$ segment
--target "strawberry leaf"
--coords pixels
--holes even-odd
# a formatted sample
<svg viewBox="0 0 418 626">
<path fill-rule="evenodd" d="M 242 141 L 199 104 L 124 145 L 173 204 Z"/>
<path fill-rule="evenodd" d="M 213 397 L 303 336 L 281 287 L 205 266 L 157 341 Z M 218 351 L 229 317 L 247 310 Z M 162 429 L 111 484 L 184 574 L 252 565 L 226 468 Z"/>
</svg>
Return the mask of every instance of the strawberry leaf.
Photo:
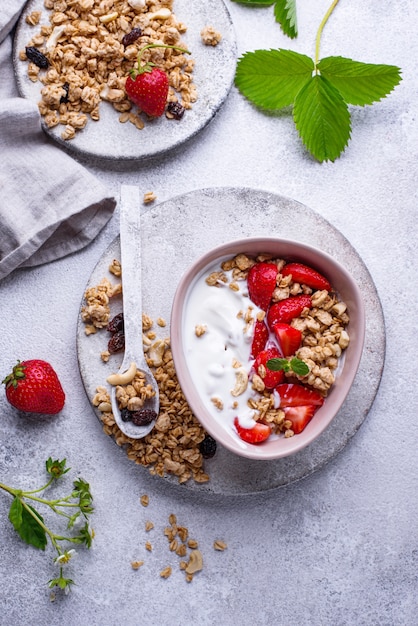
<svg viewBox="0 0 418 626">
<path fill-rule="evenodd" d="M 288 50 L 278 49 L 280 50 L 258 50 L 246 53 L 238 60 L 235 78 L 235 83 L 241 93 L 255 105 L 266 110 L 276 110 L 293 104 L 298 93 L 307 82 L 311 80 L 314 67 L 313 60 L 308 56 Z"/>
<path fill-rule="evenodd" d="M 386 97 L 401 81 L 400 68 L 390 65 L 361 63 L 348 58 L 340 57 L 327 57 L 320 60 L 317 67 L 321 75 L 327 79 L 340 93 L 346 103 L 360 106 L 369 105 Z"/>
<path fill-rule="evenodd" d="M 276 21 L 279 23 L 284 33 L 291 38 L 296 38 L 298 33 L 297 28 L 296 0 L 276 0 L 274 11 Z"/>
<path fill-rule="evenodd" d="M 21 539 L 28 544 L 40 549 L 44 550 L 47 543 L 46 532 L 39 522 L 43 523 L 43 518 L 34 508 L 27 504 L 23 505 L 21 504 L 21 522 L 18 527 L 14 526 Z M 29 508 L 33 514 L 33 515 L 29 512 Z M 9 520 L 10 518 L 10 512 L 9 514 Z M 13 507 L 14 502 L 12 504 Z"/>
<path fill-rule="evenodd" d="M 22 503 L 19 497 L 14 497 L 14 498 L 10 507 L 8 518 L 17 532 L 20 527 L 21 527 L 22 523 L 22 510 L 23 508 Z"/>
<path fill-rule="evenodd" d="M 334 161 L 344 150 L 350 138 L 351 129 L 350 114 L 347 106 L 338 90 L 324 77 L 316 74 L 300 91 L 296 97 L 293 112 L 295 124 L 301 138 L 309 152 L 319 161 Z"/>
</svg>

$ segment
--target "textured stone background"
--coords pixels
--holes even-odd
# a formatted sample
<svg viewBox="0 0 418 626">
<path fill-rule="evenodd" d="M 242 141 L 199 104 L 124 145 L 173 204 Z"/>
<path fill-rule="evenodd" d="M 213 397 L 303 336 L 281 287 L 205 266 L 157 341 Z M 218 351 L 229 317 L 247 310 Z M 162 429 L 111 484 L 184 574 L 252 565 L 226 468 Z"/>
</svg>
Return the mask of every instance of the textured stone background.
<svg viewBox="0 0 418 626">
<path fill-rule="evenodd" d="M 0 395 L 0 481 L 17 486 L 42 482 L 42 466 L 47 456 L 66 457 L 73 470 L 91 483 L 96 509 L 93 520 L 97 538 L 90 552 L 80 550 L 71 572 L 77 584 L 70 595 L 50 602 L 46 582 L 55 575 L 50 548 L 44 554 L 22 544 L 8 521 L 8 498 L 0 493 L 0 624 L 119 626 L 201 624 L 308 626 L 415 626 L 417 622 L 417 446 L 418 442 L 417 407 L 414 378 L 415 356 L 417 177 L 416 75 L 418 7 L 412 0 L 390 3 L 341 0 L 324 32 L 320 54 L 348 56 L 360 61 L 395 64 L 403 69 L 403 81 L 391 96 L 370 108 L 352 108 L 352 140 L 345 154 L 333 164 L 317 164 L 304 152 L 289 114 L 270 116 L 255 111 L 233 87 L 224 106 L 207 128 L 176 153 L 147 164 L 86 163 L 117 195 L 121 182 L 136 183 L 143 192 L 153 190 L 161 201 L 195 189 L 219 186 L 251 187 L 281 194 L 307 205 L 341 232 L 365 262 L 379 294 L 386 323 L 386 363 L 377 397 L 364 423 L 346 447 L 323 468 L 304 479 L 270 492 L 245 497 L 204 495 L 149 476 L 104 435 L 84 392 L 77 363 L 76 344 L 77 315 L 84 287 L 97 261 L 118 233 L 117 213 L 103 233 L 83 252 L 47 266 L 16 272 L 0 284 L 2 328 L 0 339 L 0 366 L 5 373 L 16 358 L 42 357 L 55 364 L 67 393 L 67 404 L 61 415 L 50 423 L 37 424 L 19 419 Z M 226 0 L 236 29 L 239 54 L 256 48 L 283 47 L 313 55 L 316 30 L 331 1 L 299 2 L 299 38 L 291 43 L 273 21 L 272 8 L 250 9 Z M 205 562 L 204 570 L 187 585 L 162 533 L 172 512 L 199 542 Z M 213 551 L 212 542 L 219 537 L 229 544 L 224 554 Z M 175 566 L 172 578 L 161 580 L 158 573 L 168 564 Z M 134 573 L 129 561 L 144 558 L 144 567 Z M 143 530 L 147 518 L 156 524 L 151 536 Z M 138 501 L 143 492 L 151 496 L 147 510 Z M 150 538 L 155 549 L 147 554 L 144 543 Z M 214 217 L 213 228 L 223 229 Z M 175 246 L 176 240 L 160 243 Z"/>
</svg>

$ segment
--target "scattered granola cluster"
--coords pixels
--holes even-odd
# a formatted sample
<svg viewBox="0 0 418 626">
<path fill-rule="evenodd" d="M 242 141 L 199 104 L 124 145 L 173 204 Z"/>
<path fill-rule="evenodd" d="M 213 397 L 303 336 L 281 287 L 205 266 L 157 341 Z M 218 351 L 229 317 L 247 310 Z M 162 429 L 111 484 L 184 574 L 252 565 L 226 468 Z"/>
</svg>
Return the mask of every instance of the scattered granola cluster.
<svg viewBox="0 0 418 626">
<path fill-rule="evenodd" d="M 49 12 L 49 24 L 41 25 L 39 30 L 20 53 L 20 60 L 28 62 L 28 76 L 33 82 L 40 81 L 43 86 L 41 92 L 42 98 L 38 106 L 47 126 L 51 128 L 60 124 L 65 127 L 61 135 L 64 140 L 73 139 L 77 131 L 85 127 L 89 118 L 94 121 L 100 120 L 100 103 L 107 100 L 120 114 L 119 122 L 129 121 L 139 129 L 144 128 L 144 120 L 140 113 L 132 110 L 133 106 L 125 92 L 125 79 L 136 61 L 139 50 L 147 44 L 173 45 L 183 48 L 187 47 L 181 40 L 187 29 L 184 23 L 180 22 L 172 10 L 173 0 L 44 0 L 44 6 Z M 147 50 L 143 56 L 144 61 L 152 61 L 167 73 L 169 80 L 168 108 L 177 104 L 189 110 L 198 97 L 193 80 L 194 60 L 174 49 L 157 48 Z M 39 10 L 27 15 L 26 22 L 34 27 L 40 24 L 42 15 Z M 168 112 L 167 117 L 172 119 L 173 115 Z"/>
<path fill-rule="evenodd" d="M 201 32 L 202 41 L 205 45 L 212 46 L 217 46 L 220 42 L 223 36 L 211 25 L 207 25 Z"/>
<path fill-rule="evenodd" d="M 160 402 L 160 412 L 153 430 L 142 439 L 131 439 L 121 432 L 115 422 L 111 408 L 109 388 L 99 385 L 91 402 L 100 411 L 104 432 L 113 437 L 118 445 L 126 448 L 127 456 L 136 463 L 149 467 L 150 474 L 162 476 L 169 474 L 176 475 L 180 484 L 192 479 L 198 483 L 208 482 L 209 478 L 203 467 L 204 459 L 200 448 L 208 435 L 191 411 L 178 382 L 170 348 L 169 338 L 159 339 L 154 329 L 154 321 L 148 316 L 143 314 L 143 342 L 148 362 L 158 383 Z M 121 283 L 113 284 L 105 277 L 99 285 L 86 289 L 85 302 L 81 310 L 81 317 L 85 325 L 85 333 L 89 335 L 106 328 L 110 320 L 110 302 L 113 297 L 121 293 Z M 141 379 L 122 387 L 117 391 L 120 401 L 127 406 L 141 404 L 143 391 Z M 109 268 L 110 273 L 118 277 L 122 276 L 119 260 L 114 260 Z M 110 357 L 109 350 L 104 350 L 100 356 L 105 363 Z M 158 318 L 157 327 L 164 328 L 166 324 L 162 318 Z"/>
<path fill-rule="evenodd" d="M 177 518 L 175 514 L 170 514 L 168 519 L 169 525 L 165 527 L 164 534 L 167 539 L 169 551 L 174 553 L 180 558 L 179 565 L 180 570 L 184 571 L 186 581 L 191 583 L 195 574 L 203 569 L 203 555 L 199 548 L 198 541 L 190 537 L 188 527 L 177 524 Z M 213 543 L 214 550 L 224 552 L 227 548 L 227 544 L 223 540 L 215 539 Z M 172 572 L 172 566 L 168 565 L 160 571 L 160 577 L 165 579 L 171 576 Z M 130 562 L 132 569 L 137 570 L 144 565 L 144 560 L 135 560 Z M 154 523 L 148 519 L 145 524 L 145 531 L 148 533 L 154 529 Z M 149 497 L 145 493 L 140 499 L 142 506 L 147 507 L 149 504 Z M 152 552 L 153 548 L 151 541 L 147 540 L 144 547 L 148 552 Z"/>
</svg>

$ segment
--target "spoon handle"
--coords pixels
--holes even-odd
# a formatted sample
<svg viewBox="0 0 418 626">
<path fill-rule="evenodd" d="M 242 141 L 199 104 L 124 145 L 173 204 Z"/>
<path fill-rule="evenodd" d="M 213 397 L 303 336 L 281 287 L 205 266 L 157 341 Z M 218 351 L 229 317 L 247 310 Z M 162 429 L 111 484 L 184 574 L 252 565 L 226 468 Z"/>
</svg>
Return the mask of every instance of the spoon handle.
<svg viewBox="0 0 418 626">
<path fill-rule="evenodd" d="M 120 236 L 123 294 L 124 325 L 125 339 L 125 352 L 123 364 L 129 366 L 131 361 L 135 361 L 139 370 L 144 363 L 139 359 L 143 356 L 142 331 L 142 294 L 141 231 L 141 219 L 138 187 L 131 185 L 121 185 L 120 224 Z"/>
</svg>

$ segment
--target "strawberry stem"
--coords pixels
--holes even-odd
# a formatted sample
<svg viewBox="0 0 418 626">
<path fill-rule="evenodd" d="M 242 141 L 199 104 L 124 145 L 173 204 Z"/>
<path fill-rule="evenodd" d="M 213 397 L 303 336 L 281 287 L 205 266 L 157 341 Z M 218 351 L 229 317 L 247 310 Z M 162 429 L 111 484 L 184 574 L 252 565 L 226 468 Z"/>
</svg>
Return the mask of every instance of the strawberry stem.
<svg viewBox="0 0 418 626">
<path fill-rule="evenodd" d="M 185 54 L 191 54 L 191 52 L 186 49 L 171 45 L 155 44 L 147 44 L 139 51 L 137 59 L 137 65 L 132 69 L 130 73 L 132 78 L 135 79 L 139 75 L 145 72 L 151 72 L 153 67 L 155 67 L 155 63 L 149 61 L 145 63 L 145 65 L 141 66 L 141 62 L 142 56 L 145 50 L 153 48 L 163 48 L 176 50 Z"/>
</svg>

